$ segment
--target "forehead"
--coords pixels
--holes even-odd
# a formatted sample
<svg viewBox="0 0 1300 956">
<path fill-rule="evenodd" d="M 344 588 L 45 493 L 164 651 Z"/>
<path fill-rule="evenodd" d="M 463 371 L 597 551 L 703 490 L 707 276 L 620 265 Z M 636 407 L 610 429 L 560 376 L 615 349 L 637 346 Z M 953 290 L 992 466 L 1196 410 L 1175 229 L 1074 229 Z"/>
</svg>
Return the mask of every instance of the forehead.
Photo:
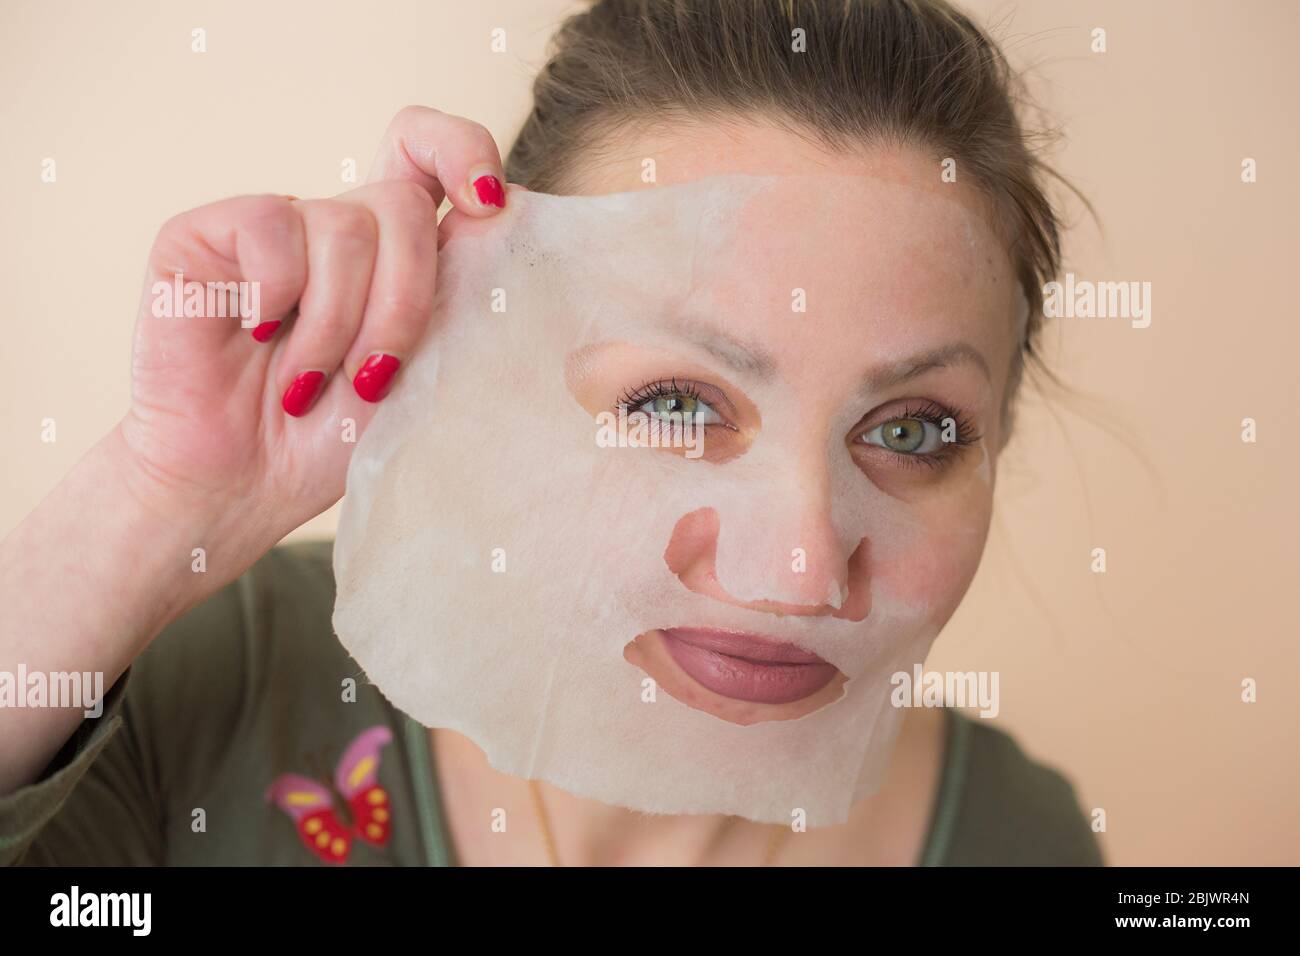
<svg viewBox="0 0 1300 956">
<path fill-rule="evenodd" d="M 762 192 L 735 214 L 740 227 L 695 270 L 694 283 L 709 287 L 707 317 L 742 338 L 755 337 L 769 342 L 778 353 L 820 363 L 861 362 L 864 352 L 880 360 L 961 337 L 987 352 L 990 365 L 1010 367 L 1017 314 L 1016 277 L 1003 240 L 990 227 L 990 207 L 981 193 L 963 181 L 959 165 L 956 182 L 942 181 L 940 159 L 907 147 L 830 150 L 810 138 L 759 122 L 740 121 L 708 125 L 687 122 L 647 126 L 610 136 L 575 171 L 574 183 L 583 194 L 653 190 L 733 172 L 767 178 Z M 646 182 L 645 169 L 653 169 L 653 182 Z"/>
<path fill-rule="evenodd" d="M 587 150 L 577 157 L 561 191 L 582 196 L 656 189 L 729 173 L 757 176 L 864 176 L 938 193 L 970 210 L 977 217 L 989 218 L 990 208 L 984 195 L 958 175 L 955 182 L 940 182 L 940 157 L 910 144 L 879 145 L 857 144 L 832 147 L 812 134 L 757 114 L 705 122 L 678 118 L 625 124 L 596 135 Z"/>
<path fill-rule="evenodd" d="M 1014 282 L 1011 265 L 998 239 L 975 213 L 940 194 L 872 176 L 777 177 L 738 212 L 736 230 L 704 277 L 709 311 L 737 335 L 763 339 L 777 355 L 800 359 L 830 375 L 843 365 L 847 374 L 857 374 L 863 364 L 894 360 L 961 340 L 975 345 L 994 367 L 1010 351 L 1015 318 Z"/>
</svg>

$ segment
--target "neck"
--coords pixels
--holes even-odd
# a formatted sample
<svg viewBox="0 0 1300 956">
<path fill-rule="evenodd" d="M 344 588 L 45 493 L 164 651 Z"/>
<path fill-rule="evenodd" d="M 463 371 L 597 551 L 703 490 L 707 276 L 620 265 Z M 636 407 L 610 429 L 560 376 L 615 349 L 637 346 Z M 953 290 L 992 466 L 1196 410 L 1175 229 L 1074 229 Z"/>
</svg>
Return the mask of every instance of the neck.
<svg viewBox="0 0 1300 956">
<path fill-rule="evenodd" d="M 482 750 L 464 735 L 443 728 L 429 731 L 448 825 L 458 859 L 471 865 L 549 865 L 554 862 L 547 850 L 548 828 L 558 863 L 567 866 L 659 865 L 719 864 L 728 861 L 753 865 L 763 862 L 776 828 L 720 815 L 661 815 L 640 813 L 575 796 L 540 780 L 535 791 L 528 781 L 494 771 Z M 541 808 L 535 807 L 534 792 L 540 798 Z"/>
<path fill-rule="evenodd" d="M 482 750 L 466 736 L 443 728 L 429 731 L 447 822 L 458 860 L 467 865 L 605 866 L 618 865 L 740 865 L 841 862 L 911 864 L 918 855 L 938 774 L 942 745 L 937 711 L 919 711 L 905 721 L 886 784 L 880 793 L 856 805 L 848 823 L 792 835 L 787 828 L 718 815 L 661 815 L 640 813 L 575 796 L 545 782 L 535 784 L 493 770 Z M 548 828 L 557 860 L 547 851 Z M 542 814 L 535 807 L 534 794 L 540 798 Z"/>
<path fill-rule="evenodd" d="M 580 798 L 539 781 L 535 788 L 543 805 L 543 824 L 549 823 L 556 847 L 555 855 L 560 862 L 572 860 L 577 865 L 615 866 L 619 865 L 682 866 L 744 862 L 754 865 L 767 862 L 768 849 L 782 833 L 782 828 L 759 826 L 735 817 L 716 815 L 665 815 L 640 813 Z"/>
</svg>

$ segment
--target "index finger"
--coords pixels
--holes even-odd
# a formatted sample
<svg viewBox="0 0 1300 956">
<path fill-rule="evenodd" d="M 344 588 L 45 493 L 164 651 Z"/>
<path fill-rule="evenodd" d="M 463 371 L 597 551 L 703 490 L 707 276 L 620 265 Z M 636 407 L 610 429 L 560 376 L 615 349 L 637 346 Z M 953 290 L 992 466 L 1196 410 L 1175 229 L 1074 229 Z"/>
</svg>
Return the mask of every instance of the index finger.
<svg viewBox="0 0 1300 956">
<path fill-rule="evenodd" d="M 498 148 L 490 132 L 479 123 L 423 106 L 407 106 L 395 116 L 384 135 L 366 182 L 401 179 L 414 182 L 426 189 L 438 204 L 446 197 L 458 209 L 469 215 L 479 217 L 491 215 L 505 206 L 504 171 Z"/>
</svg>

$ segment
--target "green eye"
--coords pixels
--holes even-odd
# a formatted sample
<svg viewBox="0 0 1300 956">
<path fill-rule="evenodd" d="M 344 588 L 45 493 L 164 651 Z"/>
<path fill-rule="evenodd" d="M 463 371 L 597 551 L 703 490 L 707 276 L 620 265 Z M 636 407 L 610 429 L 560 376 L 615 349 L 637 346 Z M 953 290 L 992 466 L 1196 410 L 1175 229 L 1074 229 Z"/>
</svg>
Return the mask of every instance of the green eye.
<svg viewBox="0 0 1300 956">
<path fill-rule="evenodd" d="M 684 395 L 670 394 L 655 398 L 652 402 L 648 403 L 651 407 L 650 411 L 657 415 L 675 414 L 684 415 L 695 415 L 698 407 L 701 403 L 695 397 Z"/>
<path fill-rule="evenodd" d="M 709 404 L 697 397 L 677 392 L 667 391 L 662 394 L 644 401 L 635 409 L 656 418 L 661 418 L 668 421 L 689 421 L 696 425 L 710 425 L 723 423 L 723 419 Z"/>
<path fill-rule="evenodd" d="M 894 451 L 909 453 L 916 451 L 924 441 L 925 435 L 925 423 L 916 419 L 898 419 L 884 423 L 881 428 L 881 437 L 884 445 Z"/>
<path fill-rule="evenodd" d="M 870 431 L 862 435 L 860 440 L 864 443 L 877 445 L 891 451 L 904 455 L 932 454 L 942 445 L 939 429 L 932 423 L 921 419 L 904 417 L 888 420 Z"/>
</svg>

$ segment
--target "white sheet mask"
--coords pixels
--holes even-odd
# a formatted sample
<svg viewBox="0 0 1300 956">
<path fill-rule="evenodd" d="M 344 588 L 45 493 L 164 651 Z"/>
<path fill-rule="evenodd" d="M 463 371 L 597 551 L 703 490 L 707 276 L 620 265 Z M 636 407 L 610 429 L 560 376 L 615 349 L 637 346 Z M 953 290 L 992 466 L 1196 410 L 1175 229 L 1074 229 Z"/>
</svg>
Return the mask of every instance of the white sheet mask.
<svg viewBox="0 0 1300 956">
<path fill-rule="evenodd" d="M 842 199 L 794 179 L 728 176 L 616 196 L 567 198 L 514 192 L 504 214 L 462 228 L 441 251 L 435 322 L 354 451 L 334 554 L 338 593 L 333 623 L 346 648 L 390 701 L 426 726 L 450 728 L 476 741 L 499 772 L 546 781 L 576 795 L 646 812 L 736 814 L 760 822 L 787 823 L 801 809 L 812 827 L 844 822 L 853 803 L 879 788 L 903 713 L 890 705 L 890 676 L 922 662 L 941 625 L 932 607 L 901 599 L 873 580 L 866 619 L 774 614 L 724 603 L 687 589 L 665 564 L 664 553 L 679 518 L 704 507 L 719 515 L 716 574 L 727 593 L 740 600 L 808 604 L 792 575 L 791 550 L 802 547 L 799 510 L 808 500 L 807 472 L 794 468 L 791 446 L 809 442 L 809 426 L 779 374 L 745 389 L 763 421 L 746 452 L 720 464 L 660 449 L 599 447 L 596 421 L 570 390 L 565 371 L 584 348 L 621 343 L 700 357 L 680 329 L 698 315 L 724 322 L 738 308 L 790 308 L 789 297 L 764 305 L 758 286 L 727 273 L 748 215 L 793 208 L 824 218 L 829 235 L 853 227 Z M 849 678 L 839 699 L 797 719 L 738 725 L 679 702 L 623 656 L 627 644 L 647 631 L 677 626 L 736 629 L 783 640 L 820 655 Z M 873 563 L 887 563 L 926 531 L 922 518 L 868 480 L 845 447 L 845 436 L 867 410 L 845 397 L 842 409 L 814 435 L 825 451 L 817 476 L 842 563 L 867 538 Z M 899 203 L 948 202 L 893 184 Z M 826 603 L 839 606 L 845 581 L 828 579 Z M 983 535 L 979 521 L 960 533 Z"/>
</svg>

